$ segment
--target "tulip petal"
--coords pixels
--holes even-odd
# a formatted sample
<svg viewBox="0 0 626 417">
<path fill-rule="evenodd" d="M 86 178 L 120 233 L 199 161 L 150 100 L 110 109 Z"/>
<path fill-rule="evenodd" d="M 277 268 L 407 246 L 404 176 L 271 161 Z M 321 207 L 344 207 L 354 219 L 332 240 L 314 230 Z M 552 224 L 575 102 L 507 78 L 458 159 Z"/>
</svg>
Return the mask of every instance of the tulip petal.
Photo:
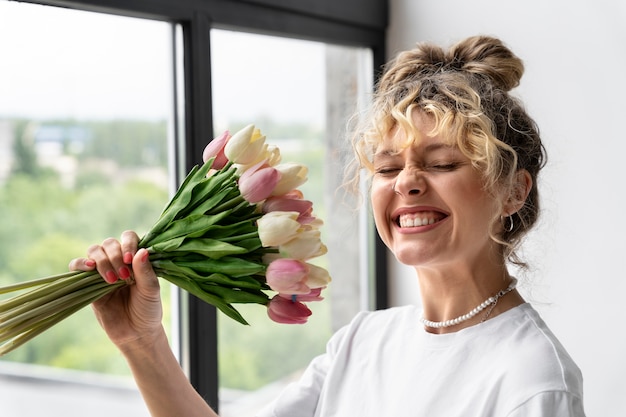
<svg viewBox="0 0 626 417">
<path fill-rule="evenodd" d="M 306 281 L 306 285 L 310 288 L 321 288 L 325 287 L 330 283 L 331 279 L 328 271 L 324 268 L 311 264 L 307 264 L 309 269 L 308 274 Z"/>
<path fill-rule="evenodd" d="M 270 212 L 261 217 L 257 222 L 259 237 L 264 247 L 271 247 L 278 246 L 294 238 L 297 234 L 301 224 L 297 220 L 298 216 L 298 212 Z"/>
<path fill-rule="evenodd" d="M 281 179 L 274 190 L 273 195 L 277 196 L 285 194 L 295 189 L 307 181 L 308 169 L 306 166 L 294 163 L 284 163 L 276 166 L 276 167 L 281 173 Z"/>
<path fill-rule="evenodd" d="M 262 167 L 265 162 L 261 162 L 243 173 L 239 179 L 239 188 L 242 195 L 245 200 L 253 204 L 259 203 L 269 197 L 280 179 L 281 174 L 274 168 L 270 167 Z"/>
<path fill-rule="evenodd" d="M 307 322 L 308 318 L 312 313 L 310 309 L 300 302 L 295 302 L 280 296 L 273 297 L 268 305 L 268 316 L 274 321 L 278 323 L 291 324 L 303 324 Z"/>
<path fill-rule="evenodd" d="M 276 197 L 270 197 L 263 203 L 262 210 L 265 214 L 272 211 L 297 211 L 301 216 L 309 213 L 312 209 L 313 203 L 308 200 L 289 198 L 285 196 L 280 196 Z"/>
<path fill-rule="evenodd" d="M 203 152 L 203 161 L 206 162 L 211 158 L 215 158 L 211 168 L 218 170 L 224 167 L 228 161 L 227 157 L 224 153 L 224 148 L 230 137 L 229 131 L 227 130 L 219 136 L 213 139 L 205 148 Z"/>
<path fill-rule="evenodd" d="M 266 271 L 266 281 L 272 290 L 282 293 L 303 294 L 308 294 L 310 291 L 309 285 L 304 282 L 308 280 L 309 265 L 304 262 L 298 260 L 282 258 L 276 260 L 269 265 Z"/>
<path fill-rule="evenodd" d="M 324 255 L 327 251 L 327 247 L 321 242 L 319 230 L 308 230 L 299 232 L 293 239 L 279 245 L 279 251 L 284 257 L 304 260 Z"/>
<path fill-rule="evenodd" d="M 308 294 L 303 294 L 295 295 L 279 293 L 278 296 L 293 301 L 298 301 L 303 302 L 322 301 L 324 298 L 320 296 L 321 292 L 323 288 L 316 288 L 311 290 Z"/>
<path fill-rule="evenodd" d="M 248 165 L 258 160 L 261 153 L 264 149 L 265 145 L 265 136 L 261 135 L 259 131 L 252 124 L 245 127 L 233 135 L 225 146 L 224 151 L 229 160 L 237 164 Z"/>
</svg>

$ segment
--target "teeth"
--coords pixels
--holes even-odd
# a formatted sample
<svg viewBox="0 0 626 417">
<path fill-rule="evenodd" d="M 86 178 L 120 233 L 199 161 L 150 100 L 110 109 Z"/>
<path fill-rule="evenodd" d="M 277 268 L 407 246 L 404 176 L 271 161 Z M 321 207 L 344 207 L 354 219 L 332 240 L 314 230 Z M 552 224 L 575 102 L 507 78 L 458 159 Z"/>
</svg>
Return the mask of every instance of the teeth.
<svg viewBox="0 0 626 417">
<path fill-rule="evenodd" d="M 439 218 L 432 215 L 430 216 L 421 217 L 414 215 L 403 215 L 398 220 L 400 227 L 416 227 L 428 225 L 433 224 L 438 221 Z"/>
</svg>

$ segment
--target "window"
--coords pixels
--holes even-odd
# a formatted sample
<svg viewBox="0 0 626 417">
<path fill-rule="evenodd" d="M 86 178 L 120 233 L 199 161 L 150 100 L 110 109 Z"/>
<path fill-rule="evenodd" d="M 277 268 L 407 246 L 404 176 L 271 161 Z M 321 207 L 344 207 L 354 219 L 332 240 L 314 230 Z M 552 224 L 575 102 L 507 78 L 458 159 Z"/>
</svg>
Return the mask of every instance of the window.
<svg viewBox="0 0 626 417">
<path fill-rule="evenodd" d="M 226 128 L 234 130 L 239 123 L 256 123 L 272 141 L 280 141 L 281 149 L 297 152 L 291 159 L 300 160 L 299 146 L 312 146 L 319 157 L 312 165 L 307 196 L 318 193 L 315 210 L 326 222 L 328 245 L 340 245 L 343 251 L 332 250 L 325 259 L 335 279 L 314 317 L 325 338 L 363 306 L 380 307 L 385 305 L 385 255 L 371 239 L 367 221 L 353 217 L 352 201 L 345 207 L 344 196 L 330 192 L 339 186 L 345 149 L 338 145 L 347 117 L 358 99 L 365 99 L 373 78 L 371 72 L 382 63 L 387 2 L 383 0 L 305 0 L 288 4 L 272 0 L 190 1 L 45 0 L 36 2 L 61 6 L 65 9 L 0 1 L 0 34 L 3 40 L 3 64 L 0 68 L 0 193 L 12 203 L 0 205 L 1 218 L 21 219 L 34 211 L 36 204 L 27 204 L 23 213 L 17 208 L 15 196 L 26 200 L 31 193 L 41 202 L 71 207 L 74 211 L 45 209 L 54 221 L 49 224 L 20 220 L 0 224 L 0 239 L 11 237 L 11 251 L 0 253 L 0 281 L 29 278 L 33 271 L 26 270 L 20 276 L 8 268 L 18 263 L 32 267 L 44 264 L 64 269 L 69 258 L 82 254 L 86 245 L 129 228 L 149 228 L 150 210 L 159 211 L 183 173 L 196 163 L 208 139 Z M 53 371 L 54 387 L 37 394 L 49 412 L 63 387 L 82 390 L 72 396 L 74 404 L 91 403 L 89 414 L 148 415 L 135 390 L 127 390 L 126 367 L 117 356 L 108 375 L 92 363 L 59 375 L 51 362 L 24 370 L 17 357 L 0 358 L 0 410 L 7 412 L 4 393 L 18 399 L 15 380 L 31 384 L 43 377 L 40 371 Z M 168 296 L 174 323 L 170 337 L 178 350 L 180 329 L 180 357 L 195 387 L 211 405 L 218 406 L 216 333 L 219 329 L 221 343 L 236 343 L 236 337 L 256 337 L 246 331 L 266 333 L 257 325 L 233 333 L 211 307 L 183 296 L 180 307 L 175 293 Z M 290 102 L 316 103 L 310 116 L 302 119 L 284 110 L 281 115 L 251 109 L 242 118 L 231 118 L 226 87 L 244 84 L 229 77 L 227 62 L 220 58 L 220 48 L 230 49 L 244 34 L 261 48 L 278 45 L 277 50 L 258 61 L 259 69 L 270 70 L 263 82 L 253 83 L 248 71 L 247 85 L 257 88 L 274 83 L 276 92 L 309 87 L 304 97 L 289 98 Z M 285 382 L 284 373 L 298 372 L 308 360 L 303 357 L 283 372 L 252 386 L 227 381 L 223 375 L 219 402 L 225 413 L 240 413 L 258 395 L 278 387 L 269 380 Z M 55 167 L 39 162 L 62 190 L 79 189 L 79 197 L 67 197 L 65 191 L 43 193 L 38 182 L 18 185 L 7 195 L 16 173 L 1 167 L 9 166 L 9 152 L 12 166 L 28 167 L 44 149 L 54 155 Z M 294 48 L 312 53 L 306 80 L 298 82 L 278 81 L 275 60 Z M 53 246 L 60 252 L 51 253 L 49 241 L 41 244 L 44 250 L 35 251 L 33 236 L 48 229 L 53 235 L 65 232 L 60 223 L 70 218 L 69 236 L 80 239 Z M 106 394 L 99 409 L 86 392 L 94 381 L 111 387 L 125 412 L 110 409 L 116 406 Z M 93 207 L 113 213 L 91 234 L 75 214 Z M 44 127 L 45 137 L 64 137 L 37 147 L 27 141 L 34 122 Z M 32 401 L 23 400 L 12 415 L 33 415 Z M 136 189 L 151 190 L 139 206 L 123 206 L 132 198 L 137 203 Z M 68 339 L 82 326 L 75 320 L 61 336 L 56 338 Z M 228 369 L 226 345 L 219 345 L 222 373 Z M 313 129 L 295 134 L 284 126 L 296 123 Z M 112 348 L 108 341 L 94 342 L 93 353 Z M 85 415 L 79 406 L 71 409 L 62 401 L 65 414 Z M 26 247 L 35 254 L 24 263 L 25 253 L 10 252 Z M 52 198 L 60 198 L 84 204 L 75 208 Z M 322 348 L 320 340 L 311 343 L 310 356 Z M 16 49 L 33 53 L 12 60 Z M 266 324 L 264 311 L 250 313 Z M 95 194 L 94 188 L 106 190 L 107 200 Z M 87 166 L 90 171 L 79 176 L 71 172 Z M 69 28 L 72 35 L 59 39 L 56 35 Z M 72 77 L 54 76 L 57 67 Z M 16 145 L 21 165 L 14 164 Z M 106 162 L 91 163 L 93 154 Z M 81 357 L 69 349 L 65 357 Z M 360 243 L 342 246 L 342 239 Z M 89 326 L 99 331 L 91 316 Z M 54 104 L 50 107 L 39 106 L 47 101 Z M 375 269 L 377 281 L 369 281 Z M 29 44 L 26 40 L 32 35 L 36 40 Z"/>
<path fill-rule="evenodd" d="M 323 352 L 328 339 L 337 328 L 345 324 L 361 309 L 368 308 L 368 285 L 359 278 L 367 275 L 361 260 L 359 243 L 366 233 L 353 213 L 357 203 L 347 201 L 335 191 L 342 183 L 342 158 L 348 152 L 344 129 L 345 122 L 359 100 L 364 100 L 371 89 L 371 55 L 368 49 L 214 29 L 211 33 L 213 116 L 216 135 L 227 129 L 236 130 L 252 122 L 267 136 L 267 143 L 279 146 L 283 160 L 304 163 L 309 167 L 308 181 L 301 188 L 306 198 L 314 201 L 314 212 L 324 220 L 323 239 L 329 248 L 329 254 L 314 261 L 329 270 L 336 280 L 323 292 L 324 302 L 309 304 L 314 313 L 307 324 L 301 326 L 277 324 L 270 321 L 263 308 L 255 305 L 238 307 L 252 326 L 244 327 L 222 315 L 218 315 L 218 338 L 220 397 L 220 412 L 223 417 L 253 415 L 255 411 L 275 397 L 277 392 L 300 373 L 313 357 Z"/>
<path fill-rule="evenodd" d="M 84 255 L 88 246 L 128 229 L 145 232 L 158 217 L 169 196 L 171 171 L 169 151 L 173 128 L 171 27 L 168 23 L 3 1 L 0 5 L 0 37 L 3 41 L 0 75 L 0 142 L 2 161 L 0 167 L 0 282 L 23 281 L 66 271 L 69 259 Z M 0 359 L 0 414 L 15 416 L 56 414 L 140 416 L 148 415 L 123 360 L 96 323 L 91 310 L 87 308 Z M 169 287 L 163 284 L 168 327 L 172 313 Z M 111 389 L 117 392 L 115 402 L 106 393 Z"/>
</svg>

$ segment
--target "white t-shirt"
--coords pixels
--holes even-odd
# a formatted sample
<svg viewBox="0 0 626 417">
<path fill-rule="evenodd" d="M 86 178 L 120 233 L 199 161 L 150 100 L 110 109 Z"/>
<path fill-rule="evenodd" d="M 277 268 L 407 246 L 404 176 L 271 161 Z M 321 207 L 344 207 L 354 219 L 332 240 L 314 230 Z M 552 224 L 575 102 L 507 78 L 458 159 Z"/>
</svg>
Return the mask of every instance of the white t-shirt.
<svg viewBox="0 0 626 417">
<path fill-rule="evenodd" d="M 418 320 L 420 311 L 413 306 L 397 307 L 381 311 L 360 313 L 350 324 L 336 333 L 328 343 L 327 352 L 312 361 L 300 381 L 291 385 L 271 404 L 258 415 L 265 417 L 375 417 L 529 417 L 584 417 L 581 372 L 562 346 L 530 304 L 523 304 L 480 324 L 452 333 L 437 335 L 426 332 Z"/>
</svg>

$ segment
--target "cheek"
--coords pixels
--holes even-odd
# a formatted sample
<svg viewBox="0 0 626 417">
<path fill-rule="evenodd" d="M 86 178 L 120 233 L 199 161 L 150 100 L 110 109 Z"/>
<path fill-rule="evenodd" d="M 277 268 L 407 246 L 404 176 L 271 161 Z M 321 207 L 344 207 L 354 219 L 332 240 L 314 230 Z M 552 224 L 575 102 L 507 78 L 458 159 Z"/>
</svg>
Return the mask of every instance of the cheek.
<svg viewBox="0 0 626 417">
<path fill-rule="evenodd" d="M 387 223 L 388 223 L 387 213 L 389 202 L 393 196 L 393 192 L 391 186 L 385 182 L 373 180 L 371 185 L 370 194 L 370 202 L 376 227 L 384 242 L 385 241 L 388 227 Z"/>
<path fill-rule="evenodd" d="M 384 214 L 387 204 L 390 199 L 390 193 L 393 193 L 391 186 L 384 181 L 380 180 L 373 179 L 371 183 L 370 194 L 370 199 L 373 212 L 375 218 L 380 216 Z"/>
</svg>

